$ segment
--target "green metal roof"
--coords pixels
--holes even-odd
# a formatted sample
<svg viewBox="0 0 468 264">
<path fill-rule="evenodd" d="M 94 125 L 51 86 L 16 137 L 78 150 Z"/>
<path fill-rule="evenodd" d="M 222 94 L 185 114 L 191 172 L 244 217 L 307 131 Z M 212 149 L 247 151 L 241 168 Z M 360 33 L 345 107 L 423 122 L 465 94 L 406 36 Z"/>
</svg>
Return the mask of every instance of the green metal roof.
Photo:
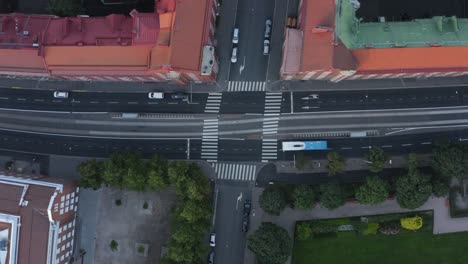
<svg viewBox="0 0 468 264">
<path fill-rule="evenodd" d="M 434 17 L 430 19 L 417 19 L 407 22 L 372 22 L 362 23 L 355 15 L 355 10 L 350 0 L 339 0 L 337 3 L 337 12 L 335 29 L 339 37 L 348 48 L 355 49 L 369 47 L 380 48 L 403 47 L 422 47 L 434 45 L 449 46 L 468 46 L 468 19 L 461 19 L 454 17 Z"/>
</svg>

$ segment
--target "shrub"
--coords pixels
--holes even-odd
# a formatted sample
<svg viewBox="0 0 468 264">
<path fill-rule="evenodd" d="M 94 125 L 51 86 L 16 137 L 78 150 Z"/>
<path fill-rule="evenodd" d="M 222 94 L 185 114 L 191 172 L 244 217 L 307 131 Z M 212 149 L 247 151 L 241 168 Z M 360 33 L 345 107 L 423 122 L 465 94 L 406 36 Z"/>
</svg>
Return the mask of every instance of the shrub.
<svg viewBox="0 0 468 264">
<path fill-rule="evenodd" d="M 321 223 L 320 222 L 318 223 L 312 223 L 310 226 L 312 230 L 312 233 L 317 234 L 319 234 L 332 233 L 337 231 L 338 226 Z"/>
<path fill-rule="evenodd" d="M 115 204 L 118 206 L 122 205 L 122 203 L 121 199 L 117 199 L 116 201 L 115 199 Z"/>
<path fill-rule="evenodd" d="M 137 253 L 143 254 L 145 252 L 145 248 L 143 246 L 139 246 L 137 250 L 139 252 Z"/>
<path fill-rule="evenodd" d="M 148 202 L 145 201 L 143 205 L 143 209 L 148 209 L 149 205 L 148 206 Z"/>
<path fill-rule="evenodd" d="M 361 233 L 364 235 L 373 235 L 377 234 L 377 232 L 379 228 L 379 224 L 377 223 L 368 223 L 366 229 Z"/>
<path fill-rule="evenodd" d="M 308 209 L 312 208 L 315 202 L 315 195 L 314 191 L 311 186 L 305 185 L 299 185 L 294 188 L 293 194 L 294 206 L 294 207 L 298 209 Z"/>
<path fill-rule="evenodd" d="M 110 247 L 112 251 L 116 251 L 118 248 L 118 243 L 114 240 L 113 239 L 110 243 Z"/>
<path fill-rule="evenodd" d="M 341 186 L 334 184 L 328 184 L 324 185 L 321 185 L 320 188 L 321 195 L 320 198 L 321 205 L 326 208 L 330 209 L 334 209 L 339 207 L 343 205 L 345 202 L 344 196 L 342 191 Z"/>
<path fill-rule="evenodd" d="M 380 224 L 379 232 L 385 235 L 395 235 L 399 233 L 400 231 L 400 226 L 398 222 L 385 222 Z"/>
<path fill-rule="evenodd" d="M 266 212 L 272 215 L 279 215 L 284 208 L 285 208 L 287 203 L 285 194 L 280 188 L 272 187 L 267 187 L 262 193 L 260 196 L 259 201 L 260 207 Z"/>
<path fill-rule="evenodd" d="M 362 235 L 367 228 L 368 227 L 368 223 L 364 222 L 360 222 L 354 225 L 354 230 L 358 235 Z"/>
<path fill-rule="evenodd" d="M 299 223 L 296 228 L 296 236 L 297 240 L 301 240 L 302 241 L 306 240 L 310 238 L 312 234 L 312 230 L 309 224 L 310 223 L 304 222 L 300 223 Z"/>
<path fill-rule="evenodd" d="M 402 218 L 400 221 L 402 227 L 409 230 L 417 230 L 421 228 L 423 224 L 423 220 L 421 217 L 417 216 L 414 217 Z"/>
</svg>

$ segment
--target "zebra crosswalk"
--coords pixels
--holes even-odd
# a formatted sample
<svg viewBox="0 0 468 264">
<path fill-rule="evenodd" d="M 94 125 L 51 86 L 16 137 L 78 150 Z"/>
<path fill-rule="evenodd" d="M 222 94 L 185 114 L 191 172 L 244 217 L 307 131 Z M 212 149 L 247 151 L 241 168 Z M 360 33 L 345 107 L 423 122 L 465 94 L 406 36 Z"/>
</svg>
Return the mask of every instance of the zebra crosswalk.
<svg viewBox="0 0 468 264">
<path fill-rule="evenodd" d="M 279 141 L 275 138 L 276 139 L 263 139 L 262 142 L 262 162 L 268 162 L 271 160 L 276 160 L 277 158 L 277 148 L 278 150 L 277 141 Z"/>
<path fill-rule="evenodd" d="M 228 83 L 228 87 L 227 91 L 230 92 L 242 92 L 240 91 L 248 92 L 261 91 L 265 91 L 266 89 L 266 82 L 258 81 L 231 81 Z"/>
<path fill-rule="evenodd" d="M 205 108 L 205 112 L 208 113 L 219 113 L 222 97 L 222 93 L 209 93 L 208 96 Z"/>
<path fill-rule="evenodd" d="M 201 157 L 209 162 L 217 162 L 218 150 L 218 119 L 208 119 L 204 120 L 202 140 L 202 144 Z"/>
<path fill-rule="evenodd" d="M 255 181 L 256 171 L 256 166 L 254 165 L 241 164 L 227 163 L 215 163 L 211 165 L 213 165 L 214 169 L 217 174 L 217 179 L 225 180 L 248 181 Z"/>
<path fill-rule="evenodd" d="M 282 93 L 266 93 L 265 98 L 265 109 L 264 114 L 267 115 L 279 115 L 281 111 L 282 95 Z"/>
</svg>

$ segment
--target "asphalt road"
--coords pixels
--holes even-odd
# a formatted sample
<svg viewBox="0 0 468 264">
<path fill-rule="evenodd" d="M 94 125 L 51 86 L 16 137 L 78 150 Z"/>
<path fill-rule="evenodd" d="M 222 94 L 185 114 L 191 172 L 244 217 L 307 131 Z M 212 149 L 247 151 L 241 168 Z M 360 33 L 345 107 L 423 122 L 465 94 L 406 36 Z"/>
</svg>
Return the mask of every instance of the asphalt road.
<svg viewBox="0 0 468 264">
<path fill-rule="evenodd" d="M 251 187 L 244 183 L 232 183 L 228 185 L 218 183 L 216 188 L 219 190 L 217 205 L 215 229 L 217 242 L 216 241 L 215 254 L 215 263 L 232 264 L 236 264 L 243 263 L 245 246 L 246 240 L 246 236 L 242 229 L 243 202 L 247 199 L 251 199 Z"/>
<path fill-rule="evenodd" d="M 53 91 L 30 89 L 22 89 L 0 88 L 0 102 L 1 108 L 24 109 L 48 111 L 63 111 L 86 112 L 129 112 L 152 113 L 203 113 L 208 95 L 209 94 L 197 93 L 192 94 L 192 102 L 188 102 L 180 100 L 170 99 L 168 93 L 164 100 L 149 99 L 147 93 L 133 93 L 129 92 L 125 93 L 91 92 L 69 92 L 69 97 L 65 99 L 54 98 Z"/>
<path fill-rule="evenodd" d="M 284 94 L 285 101 L 282 105 L 282 113 L 333 111 L 377 109 L 419 108 L 428 107 L 455 106 L 468 105 L 468 93 L 464 87 L 438 87 L 436 88 L 406 89 L 380 90 L 346 91 L 312 92 L 293 92 Z M 291 94 L 293 99 L 291 102 Z"/>
<path fill-rule="evenodd" d="M 148 157 L 152 155 L 157 154 L 169 159 L 186 159 L 190 157 L 190 159 L 201 159 L 201 140 L 190 140 L 190 151 L 189 156 L 186 154 L 188 144 L 186 140 L 142 140 L 85 138 L 54 136 L 49 136 L 14 132 L 0 131 L 0 150 L 12 150 L 27 153 L 49 154 L 69 156 L 98 157 L 107 157 L 114 152 L 123 151 L 133 151 L 139 153 L 143 156 Z"/>
<path fill-rule="evenodd" d="M 273 17 L 274 2 L 270 0 L 258 0 L 254 1 L 248 0 L 238 0 L 235 26 L 239 28 L 238 59 L 237 63 L 231 63 L 230 70 L 229 81 L 265 81 L 268 61 L 268 56 L 263 54 L 263 44 L 265 28 L 265 22 L 267 18 L 272 19 Z M 273 52 L 278 52 L 277 50 Z"/>
</svg>

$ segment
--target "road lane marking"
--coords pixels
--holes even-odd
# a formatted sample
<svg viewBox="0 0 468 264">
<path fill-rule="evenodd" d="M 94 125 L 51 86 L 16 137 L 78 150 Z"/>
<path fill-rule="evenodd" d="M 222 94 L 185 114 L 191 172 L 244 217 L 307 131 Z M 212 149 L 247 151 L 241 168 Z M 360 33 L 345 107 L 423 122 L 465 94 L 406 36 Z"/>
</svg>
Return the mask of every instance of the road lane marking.
<svg viewBox="0 0 468 264">
<path fill-rule="evenodd" d="M 406 147 L 407 146 L 411 146 L 413 144 L 401 144 L 401 146 Z"/>
</svg>

